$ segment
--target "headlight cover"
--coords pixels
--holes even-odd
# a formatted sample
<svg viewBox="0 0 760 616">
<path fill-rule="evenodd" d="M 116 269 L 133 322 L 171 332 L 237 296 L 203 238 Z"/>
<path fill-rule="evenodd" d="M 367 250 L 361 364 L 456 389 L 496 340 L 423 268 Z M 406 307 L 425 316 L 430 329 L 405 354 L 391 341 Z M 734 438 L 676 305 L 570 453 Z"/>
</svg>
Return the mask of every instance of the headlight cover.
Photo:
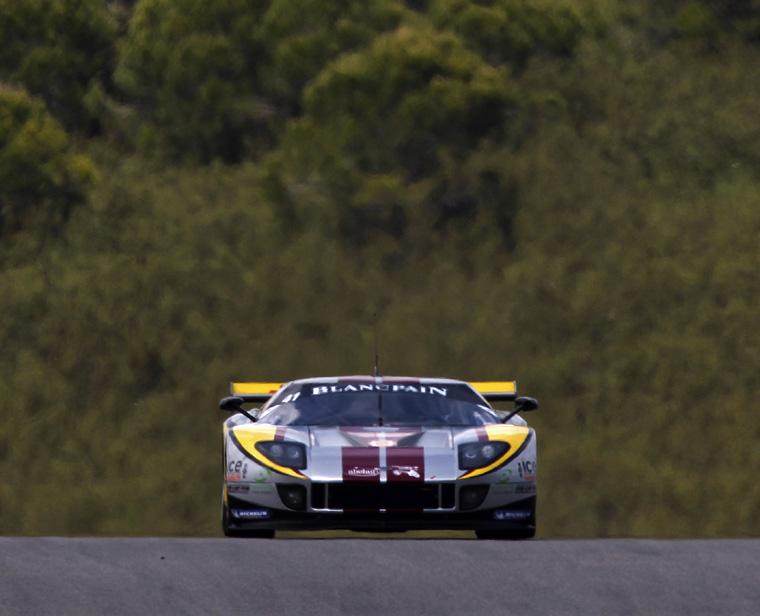
<svg viewBox="0 0 760 616">
<path fill-rule="evenodd" d="M 277 465 L 289 468 L 301 470 L 306 468 L 306 459 L 305 446 L 301 443 L 286 441 L 260 441 L 255 444 L 255 448 L 263 455 Z"/>
<path fill-rule="evenodd" d="M 489 465 L 501 457 L 509 451 L 510 446 L 507 442 L 501 441 L 481 441 L 459 445 L 459 468 L 463 470 L 470 470 L 480 468 Z"/>
</svg>

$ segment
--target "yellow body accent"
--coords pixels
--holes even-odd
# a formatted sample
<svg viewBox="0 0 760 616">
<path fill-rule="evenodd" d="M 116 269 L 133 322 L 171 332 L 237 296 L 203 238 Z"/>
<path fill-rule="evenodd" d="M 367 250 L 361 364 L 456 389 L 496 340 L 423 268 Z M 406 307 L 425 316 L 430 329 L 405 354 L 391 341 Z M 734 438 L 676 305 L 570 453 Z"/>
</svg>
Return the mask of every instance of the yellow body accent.
<svg viewBox="0 0 760 616">
<path fill-rule="evenodd" d="M 528 437 L 530 431 L 529 427 L 506 424 L 493 424 L 484 426 L 489 440 L 507 442 L 510 446 L 509 450 L 501 457 L 488 466 L 468 471 L 459 477 L 459 479 L 469 478 L 487 473 L 495 469 L 504 463 L 518 451 Z"/>
<path fill-rule="evenodd" d="M 299 478 L 304 478 L 303 474 L 294 469 L 277 465 L 258 451 L 255 446 L 260 441 L 273 441 L 277 430 L 277 426 L 258 426 L 254 424 L 237 426 L 233 429 L 235 437 L 246 454 L 265 466 L 283 474 Z"/>
<path fill-rule="evenodd" d="M 281 388 L 284 383 L 270 382 L 231 382 L 231 391 L 232 395 L 247 394 L 254 394 L 258 395 L 267 394 L 274 394 Z"/>
<path fill-rule="evenodd" d="M 503 382 L 499 381 L 491 381 L 487 382 L 472 382 L 468 383 L 480 394 L 507 393 L 516 393 L 516 382 L 514 381 Z"/>
</svg>

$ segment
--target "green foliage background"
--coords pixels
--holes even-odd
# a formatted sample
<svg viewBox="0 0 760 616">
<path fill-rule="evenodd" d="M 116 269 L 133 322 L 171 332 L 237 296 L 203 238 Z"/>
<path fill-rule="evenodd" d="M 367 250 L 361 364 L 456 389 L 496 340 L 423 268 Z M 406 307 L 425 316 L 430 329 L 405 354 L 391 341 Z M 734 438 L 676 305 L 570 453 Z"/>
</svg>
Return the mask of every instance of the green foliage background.
<svg viewBox="0 0 760 616">
<path fill-rule="evenodd" d="M 520 393 L 537 397 L 542 408 L 529 418 L 540 434 L 539 537 L 755 537 L 760 523 L 760 417 L 753 406 L 760 393 L 760 47 L 760 6 L 754 1 L 617 2 L 613 0 L 340 0 L 327 9 L 312 0 L 144 0 L 132 1 L 0 0 L 0 426 L 0 533 L 19 535 L 218 535 L 222 412 L 215 410 L 231 379 L 278 380 L 328 374 L 369 373 L 374 363 L 373 324 L 376 316 L 381 372 L 472 379 L 518 379 Z"/>
</svg>

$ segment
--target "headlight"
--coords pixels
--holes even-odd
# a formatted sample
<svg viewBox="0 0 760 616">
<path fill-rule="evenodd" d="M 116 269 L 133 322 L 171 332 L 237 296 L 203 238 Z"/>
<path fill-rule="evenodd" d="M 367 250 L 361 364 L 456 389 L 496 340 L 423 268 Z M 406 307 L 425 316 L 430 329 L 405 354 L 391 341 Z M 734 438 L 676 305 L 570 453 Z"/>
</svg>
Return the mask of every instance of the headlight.
<svg viewBox="0 0 760 616">
<path fill-rule="evenodd" d="M 305 446 L 301 443 L 282 441 L 262 441 L 255 444 L 256 449 L 267 458 L 277 465 L 295 469 L 306 469 L 306 463 Z"/>
<path fill-rule="evenodd" d="M 504 455 L 510 449 L 510 445 L 503 441 L 483 441 L 464 444 L 459 446 L 459 468 L 463 470 L 470 470 L 483 467 L 492 463 Z"/>
</svg>

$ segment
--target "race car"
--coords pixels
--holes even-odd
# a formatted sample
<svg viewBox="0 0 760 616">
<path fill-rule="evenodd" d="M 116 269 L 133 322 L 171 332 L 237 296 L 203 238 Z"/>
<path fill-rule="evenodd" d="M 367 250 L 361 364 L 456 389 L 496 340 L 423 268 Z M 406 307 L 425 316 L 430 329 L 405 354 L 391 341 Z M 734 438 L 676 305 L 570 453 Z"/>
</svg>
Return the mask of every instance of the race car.
<svg viewBox="0 0 760 616">
<path fill-rule="evenodd" d="M 535 431 L 517 414 L 538 408 L 536 399 L 516 396 L 516 382 L 468 382 L 446 379 L 375 376 L 348 376 L 294 380 L 286 383 L 232 382 L 231 395 L 220 400 L 220 409 L 234 413 L 224 424 L 224 480 L 222 504 L 222 530 L 227 537 L 273 537 L 275 530 L 314 530 L 337 529 L 386 532 L 426 529 L 474 530 L 478 538 L 526 539 L 534 536 L 536 526 L 537 455 Z M 488 402 L 513 401 L 514 407 L 506 411 L 496 411 Z M 249 404 L 266 403 L 260 408 L 251 408 Z"/>
</svg>

